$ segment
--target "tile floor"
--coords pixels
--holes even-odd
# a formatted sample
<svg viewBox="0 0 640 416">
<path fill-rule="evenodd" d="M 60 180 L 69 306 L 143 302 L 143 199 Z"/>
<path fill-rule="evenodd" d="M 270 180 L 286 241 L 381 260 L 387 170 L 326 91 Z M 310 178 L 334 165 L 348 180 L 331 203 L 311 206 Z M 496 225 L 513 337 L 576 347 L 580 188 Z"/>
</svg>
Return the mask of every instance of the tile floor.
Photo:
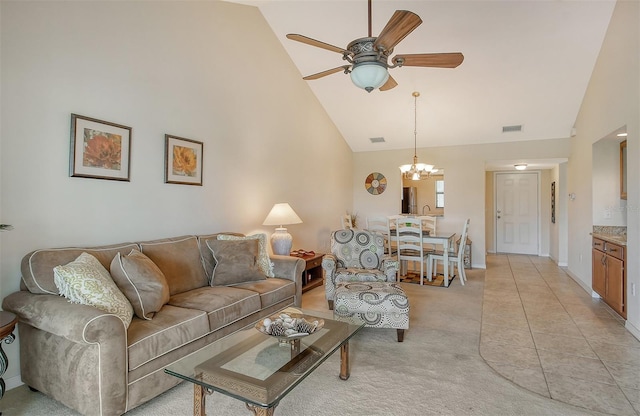
<svg viewBox="0 0 640 416">
<path fill-rule="evenodd" d="M 495 371 L 522 387 L 550 398 L 599 412 L 618 415 L 640 415 L 640 342 L 624 328 L 624 321 L 603 302 L 593 298 L 549 258 L 521 255 L 488 255 L 485 279 L 480 345 L 480 354 Z"/>
</svg>

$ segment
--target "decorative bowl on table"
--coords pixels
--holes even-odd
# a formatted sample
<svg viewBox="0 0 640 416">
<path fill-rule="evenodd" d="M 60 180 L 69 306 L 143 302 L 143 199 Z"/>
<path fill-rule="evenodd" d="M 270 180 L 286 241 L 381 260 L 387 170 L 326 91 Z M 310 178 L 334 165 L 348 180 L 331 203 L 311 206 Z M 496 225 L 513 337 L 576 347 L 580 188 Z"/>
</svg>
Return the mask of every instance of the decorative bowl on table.
<svg viewBox="0 0 640 416">
<path fill-rule="evenodd" d="M 324 320 L 320 319 L 313 319 L 306 317 L 299 311 L 289 308 L 277 314 L 259 321 L 255 326 L 257 330 L 265 334 L 278 338 L 280 344 L 287 343 L 293 340 L 305 337 L 312 334 L 320 329 L 324 326 Z"/>
</svg>

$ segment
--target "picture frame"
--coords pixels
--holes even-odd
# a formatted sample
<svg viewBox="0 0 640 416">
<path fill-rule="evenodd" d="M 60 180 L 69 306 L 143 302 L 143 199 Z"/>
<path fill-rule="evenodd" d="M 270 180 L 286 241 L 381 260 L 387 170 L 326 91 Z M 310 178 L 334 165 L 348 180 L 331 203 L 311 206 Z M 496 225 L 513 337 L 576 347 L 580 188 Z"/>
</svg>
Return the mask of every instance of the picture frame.
<svg viewBox="0 0 640 416">
<path fill-rule="evenodd" d="M 132 127 L 71 113 L 70 165 L 70 177 L 77 177 L 123 181 L 130 181 L 131 142 L 132 136 Z"/>
<path fill-rule="evenodd" d="M 555 181 L 551 183 L 551 222 L 554 223 L 556 222 L 555 213 L 555 199 L 556 183 Z"/>
<path fill-rule="evenodd" d="M 166 134 L 165 137 L 165 183 L 202 186 L 203 158 L 203 142 Z"/>
</svg>

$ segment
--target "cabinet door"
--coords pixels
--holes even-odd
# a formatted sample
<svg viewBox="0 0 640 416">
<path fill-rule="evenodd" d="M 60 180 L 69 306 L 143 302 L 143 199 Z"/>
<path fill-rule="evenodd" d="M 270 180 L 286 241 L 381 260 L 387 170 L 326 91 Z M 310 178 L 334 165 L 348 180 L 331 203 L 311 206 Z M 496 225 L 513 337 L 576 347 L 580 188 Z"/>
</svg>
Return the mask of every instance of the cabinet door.
<svg viewBox="0 0 640 416">
<path fill-rule="evenodd" d="M 623 268 L 625 263 L 621 260 L 607 255 L 606 295 L 605 300 L 615 311 L 624 316 L 624 272 Z"/>
<path fill-rule="evenodd" d="M 592 251 L 592 290 L 599 294 L 602 298 L 606 298 L 606 254 L 598 250 L 594 249 Z"/>
</svg>

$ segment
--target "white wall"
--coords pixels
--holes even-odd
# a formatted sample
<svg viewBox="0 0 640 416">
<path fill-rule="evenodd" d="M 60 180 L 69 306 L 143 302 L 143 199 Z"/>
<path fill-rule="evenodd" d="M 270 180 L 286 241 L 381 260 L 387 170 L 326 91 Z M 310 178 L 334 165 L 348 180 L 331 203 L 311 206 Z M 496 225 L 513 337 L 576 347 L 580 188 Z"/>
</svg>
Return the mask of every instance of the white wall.
<svg viewBox="0 0 640 416">
<path fill-rule="evenodd" d="M 569 139 L 546 140 L 463 146 L 424 148 L 418 148 L 418 157 L 421 162 L 433 164 L 445 170 L 445 216 L 438 219 L 438 230 L 460 233 L 465 219 L 470 218 L 469 236 L 472 241 L 472 259 L 474 267 L 486 267 L 485 227 L 492 227 L 485 221 L 488 215 L 485 211 L 485 162 L 493 160 L 527 158 L 531 159 L 564 158 L 569 157 Z M 400 209 L 401 181 L 399 166 L 412 160 L 412 152 L 405 150 L 377 152 L 360 152 L 354 154 L 353 206 L 360 216 L 398 214 Z M 372 195 L 367 192 L 364 186 L 365 177 L 373 172 L 380 172 L 387 177 L 388 183 L 386 191 L 380 195 Z"/>
<path fill-rule="evenodd" d="M 351 151 L 256 8 L 224 2 L 1 2 L 1 188 L 0 222 L 14 224 L 15 230 L 1 234 L 0 296 L 4 297 L 19 288 L 21 258 L 30 250 L 71 245 L 95 245 L 219 231 L 274 232 L 261 224 L 274 203 L 288 201 L 305 223 L 289 227 L 296 248 L 328 250 L 329 232 L 341 213 L 352 205 L 352 167 Z M 124 182 L 68 177 L 70 113 L 76 113 L 133 127 L 131 158 L 131 182 Z M 203 187 L 164 184 L 164 133 L 204 142 Z M 5 347 L 10 364 L 5 380 L 18 374 L 18 341 Z"/>
<path fill-rule="evenodd" d="M 592 150 L 592 182 L 593 224 L 605 226 L 626 226 L 627 223 L 626 200 L 620 199 L 620 138 L 604 138 L 594 143 Z"/>
<path fill-rule="evenodd" d="M 592 205 L 592 144 L 624 125 L 627 130 L 628 189 L 627 210 L 627 281 L 628 297 L 627 327 L 640 339 L 640 306 L 638 289 L 634 298 L 630 290 L 632 283 L 640 289 L 640 238 L 640 126 L 639 121 L 640 107 L 639 103 L 640 89 L 639 75 L 640 34 L 638 29 L 640 21 L 640 4 L 636 1 L 617 1 L 607 33 L 575 124 L 576 136 L 571 139 L 571 157 L 568 164 L 568 192 L 575 193 L 576 199 L 568 202 L 569 236 L 568 270 L 587 287 L 591 287 L 591 238 L 589 233 L 592 229 L 594 215 Z M 617 189 L 619 183 L 614 183 L 610 186 Z"/>
</svg>

